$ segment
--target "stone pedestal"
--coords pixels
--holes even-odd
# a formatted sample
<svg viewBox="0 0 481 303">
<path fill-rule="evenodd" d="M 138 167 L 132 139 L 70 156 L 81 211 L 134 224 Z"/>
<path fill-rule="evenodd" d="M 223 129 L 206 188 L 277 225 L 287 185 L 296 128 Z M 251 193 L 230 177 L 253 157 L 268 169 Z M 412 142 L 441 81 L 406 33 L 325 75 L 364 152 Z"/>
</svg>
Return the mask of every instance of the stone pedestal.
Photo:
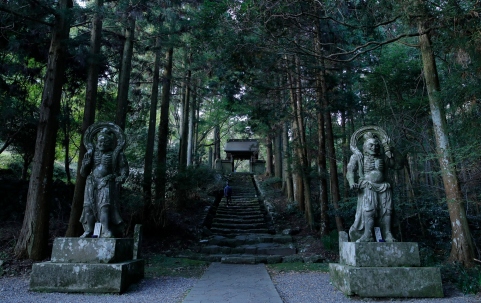
<svg viewBox="0 0 481 303">
<path fill-rule="evenodd" d="M 388 243 L 378 243 L 374 242 L 366 243 L 340 242 L 340 264 L 334 263 L 329 264 L 331 280 L 334 286 L 347 295 L 357 295 L 363 297 L 443 297 L 441 277 L 439 268 L 431 267 L 420 267 L 419 251 L 417 243 L 408 242 Z"/>
<path fill-rule="evenodd" d="M 133 259 L 134 251 L 134 239 L 108 238 L 57 238 L 54 242 L 51 261 L 33 264 L 30 282 L 30 289 L 36 291 L 65 292 L 84 292 L 119 293 L 124 292 L 132 284 L 143 278 L 144 274 L 144 259 Z"/>
</svg>

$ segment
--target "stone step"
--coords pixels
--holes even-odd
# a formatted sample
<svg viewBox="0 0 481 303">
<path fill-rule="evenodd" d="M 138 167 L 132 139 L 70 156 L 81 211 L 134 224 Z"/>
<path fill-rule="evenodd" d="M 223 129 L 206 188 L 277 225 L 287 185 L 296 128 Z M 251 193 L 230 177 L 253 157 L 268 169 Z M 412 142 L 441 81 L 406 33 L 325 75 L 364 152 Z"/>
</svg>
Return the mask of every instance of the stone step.
<svg viewBox="0 0 481 303">
<path fill-rule="evenodd" d="M 292 243 L 292 236 L 288 235 L 283 235 L 261 234 L 247 234 L 243 235 L 239 235 L 231 237 L 223 236 L 213 236 L 206 240 L 209 245 L 227 246 L 232 247 L 239 246 L 247 244 L 268 243 L 278 243 L 283 244 Z"/>
<path fill-rule="evenodd" d="M 248 221 L 252 220 L 256 221 L 260 219 L 264 219 L 263 220 L 262 222 L 266 222 L 264 217 L 262 213 L 256 213 L 258 212 L 247 215 L 240 215 L 237 213 L 225 213 L 217 214 L 214 218 L 213 222 L 215 222 L 215 219 L 218 218 L 224 220 L 230 220 L 228 219 L 235 220 L 239 220 Z"/>
<path fill-rule="evenodd" d="M 217 214 L 236 214 L 240 216 L 258 214 L 262 214 L 265 212 L 260 207 L 254 208 L 250 208 L 244 209 L 246 208 L 239 208 L 229 207 L 219 206 L 217 210 Z"/>
<path fill-rule="evenodd" d="M 282 263 L 284 257 L 273 255 L 256 255 L 240 254 L 236 255 L 234 254 L 230 255 L 216 254 L 210 255 L 201 255 L 197 257 L 198 260 L 212 262 L 218 262 L 230 264 L 257 264 L 261 263 L 268 264 Z"/>
<path fill-rule="evenodd" d="M 255 207 L 259 207 L 261 204 L 257 201 L 253 202 L 247 201 L 236 201 L 232 200 L 232 202 L 228 204 L 232 207 L 237 208 L 238 208 Z M 219 204 L 222 206 L 228 205 L 226 201 L 223 201 Z"/>
<path fill-rule="evenodd" d="M 269 233 L 269 230 L 266 228 L 246 229 L 240 229 L 222 228 L 212 227 L 211 230 L 214 234 L 225 235 L 248 234 L 253 233 L 265 234 L 263 233 Z"/>
<path fill-rule="evenodd" d="M 243 230 L 248 229 L 267 228 L 267 224 L 265 222 L 259 223 L 243 223 L 239 224 L 229 223 L 215 223 L 215 221 L 212 225 L 213 229 L 215 226 L 215 228 L 234 229 L 241 229 Z"/>
<path fill-rule="evenodd" d="M 248 216 L 262 214 L 264 213 L 259 209 L 257 210 L 236 210 L 222 209 L 218 209 L 216 215 L 232 215 L 230 214 L 241 216 Z"/>
<path fill-rule="evenodd" d="M 213 220 L 213 223 L 225 224 L 223 223 L 231 224 L 256 223 L 264 223 L 265 225 L 265 221 L 263 217 L 255 218 L 248 218 L 250 219 L 242 218 L 221 218 L 217 217 Z"/>
<path fill-rule="evenodd" d="M 262 255 L 277 255 L 284 256 L 296 254 L 297 250 L 293 247 L 288 245 L 283 244 L 271 243 L 257 243 L 259 244 L 247 245 L 243 245 L 235 247 L 221 246 L 213 245 L 205 246 L 201 248 L 200 253 L 205 254 L 239 254 Z"/>
</svg>

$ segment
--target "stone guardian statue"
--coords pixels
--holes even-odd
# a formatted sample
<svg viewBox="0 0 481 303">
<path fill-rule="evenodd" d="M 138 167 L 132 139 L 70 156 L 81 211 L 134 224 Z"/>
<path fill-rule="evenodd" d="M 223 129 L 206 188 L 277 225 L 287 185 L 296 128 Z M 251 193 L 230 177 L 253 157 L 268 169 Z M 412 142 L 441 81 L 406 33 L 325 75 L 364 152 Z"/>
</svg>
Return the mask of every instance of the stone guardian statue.
<svg viewBox="0 0 481 303">
<path fill-rule="evenodd" d="M 374 226 L 380 227 L 383 240 L 387 242 L 397 242 L 391 232 L 391 223 L 393 212 L 392 196 L 390 183 L 386 180 L 388 168 L 396 168 L 397 164 L 394 158 L 393 149 L 389 146 L 390 140 L 384 130 L 376 126 L 366 126 L 359 129 L 351 136 L 350 147 L 353 153 L 348 164 L 346 176 L 351 189 L 357 190 L 358 198 L 355 220 L 349 231 L 350 242 L 376 242 L 373 233 Z M 363 151 L 361 153 L 357 146 L 358 141 L 361 137 L 365 140 L 362 147 Z"/>
<path fill-rule="evenodd" d="M 84 228 L 84 232 L 80 237 L 90 237 L 93 235 L 95 223 L 99 221 L 102 225 L 101 237 L 108 238 L 121 236 L 123 221 L 120 216 L 118 209 L 119 191 L 122 183 L 124 183 L 129 174 L 129 167 L 125 156 L 123 152 L 126 142 L 125 136 L 120 127 L 113 123 L 103 122 L 92 124 L 85 132 L 83 142 L 87 150 L 82 161 L 81 171 L 81 175 L 87 178 L 84 197 L 83 211 L 80 220 Z"/>
</svg>

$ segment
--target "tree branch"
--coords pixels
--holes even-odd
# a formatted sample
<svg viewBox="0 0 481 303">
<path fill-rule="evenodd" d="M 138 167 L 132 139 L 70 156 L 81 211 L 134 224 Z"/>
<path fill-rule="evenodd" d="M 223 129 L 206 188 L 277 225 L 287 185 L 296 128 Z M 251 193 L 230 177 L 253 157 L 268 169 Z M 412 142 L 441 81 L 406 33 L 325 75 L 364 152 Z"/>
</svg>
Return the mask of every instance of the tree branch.
<svg viewBox="0 0 481 303">
<path fill-rule="evenodd" d="M 53 23 L 49 23 L 45 21 L 36 19 L 33 18 L 28 16 L 22 15 L 7 8 L 3 5 L 0 5 L 0 11 L 2 11 L 13 15 L 20 18 L 28 20 L 45 25 L 46 25 L 51 27 L 55 25 Z"/>
</svg>

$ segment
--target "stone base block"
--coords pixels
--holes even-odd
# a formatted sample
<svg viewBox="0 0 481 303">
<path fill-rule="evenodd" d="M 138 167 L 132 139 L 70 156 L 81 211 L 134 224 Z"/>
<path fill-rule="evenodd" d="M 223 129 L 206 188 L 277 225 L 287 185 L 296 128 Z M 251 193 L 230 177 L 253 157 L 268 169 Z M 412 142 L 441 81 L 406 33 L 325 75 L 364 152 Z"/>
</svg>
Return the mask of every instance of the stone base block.
<svg viewBox="0 0 481 303">
<path fill-rule="evenodd" d="M 46 262 L 33 264 L 30 280 L 30 289 L 34 291 L 59 292 L 75 292 L 98 293 L 122 293 L 133 283 L 137 282 L 144 277 L 144 260 L 140 259 L 126 262 L 106 264 L 68 263 L 60 263 Z"/>
<path fill-rule="evenodd" d="M 56 263 L 118 263 L 127 261 L 133 259 L 133 252 L 134 240 L 130 238 L 55 238 L 52 250 L 51 262 Z"/>
<path fill-rule="evenodd" d="M 346 295 L 358 295 L 363 297 L 443 297 L 441 277 L 439 268 L 427 267 L 356 267 L 334 263 L 329 264 L 332 284 Z"/>
<path fill-rule="evenodd" d="M 418 244 L 415 242 L 393 242 L 395 243 L 377 242 L 358 243 L 354 242 L 340 242 L 339 246 L 340 252 L 340 264 L 361 267 L 385 267 L 408 266 L 420 266 L 420 261 Z"/>
</svg>

